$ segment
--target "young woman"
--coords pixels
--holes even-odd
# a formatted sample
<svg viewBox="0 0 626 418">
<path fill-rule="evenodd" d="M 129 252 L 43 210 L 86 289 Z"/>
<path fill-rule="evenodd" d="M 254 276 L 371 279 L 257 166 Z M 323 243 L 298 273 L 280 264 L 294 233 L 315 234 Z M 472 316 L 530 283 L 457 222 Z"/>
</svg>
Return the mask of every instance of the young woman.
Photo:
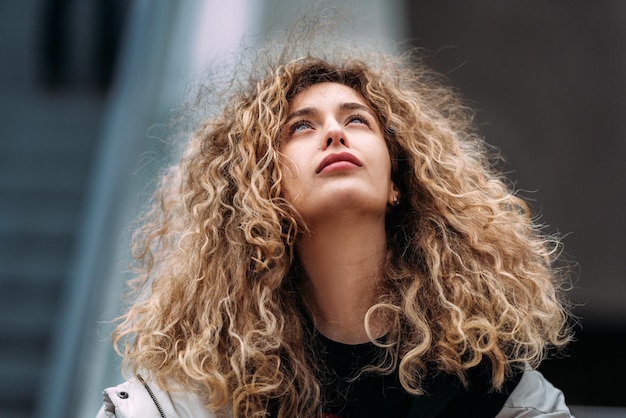
<svg viewBox="0 0 626 418">
<path fill-rule="evenodd" d="M 105 391 L 100 417 L 413 417 L 570 417 L 561 393 L 534 370 L 550 348 L 563 346 L 570 337 L 559 289 L 561 281 L 553 263 L 559 241 L 540 232 L 524 202 L 513 193 L 502 176 L 495 172 L 483 143 L 473 129 L 469 112 L 436 77 L 418 64 L 379 55 L 368 61 L 352 52 L 336 58 L 307 55 L 294 60 L 284 57 L 239 89 L 233 89 L 220 114 L 200 124 L 179 163 L 164 176 L 135 243 L 136 256 L 144 269 L 134 283 L 139 297 L 123 317 L 114 336 L 127 366 L 130 381 Z"/>
</svg>

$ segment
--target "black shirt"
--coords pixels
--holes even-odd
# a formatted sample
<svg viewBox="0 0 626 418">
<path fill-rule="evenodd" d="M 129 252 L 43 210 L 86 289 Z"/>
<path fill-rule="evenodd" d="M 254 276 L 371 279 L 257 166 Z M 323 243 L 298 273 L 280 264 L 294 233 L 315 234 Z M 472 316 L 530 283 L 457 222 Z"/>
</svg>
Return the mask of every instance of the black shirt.
<svg viewBox="0 0 626 418">
<path fill-rule="evenodd" d="M 378 365 L 385 350 L 371 343 L 352 345 L 335 342 L 318 334 L 319 357 L 323 365 L 320 379 L 322 386 L 322 418 L 449 418 L 463 416 L 486 418 L 495 417 L 521 378 L 521 371 L 508 378 L 502 391 L 491 391 L 491 365 L 485 358 L 480 365 L 469 370 L 467 374 L 469 386 L 465 389 L 457 377 L 440 372 L 431 373 L 423 379 L 422 384 L 425 394 L 416 396 L 405 391 L 400 384 L 397 369 L 389 374 L 382 374 L 375 371 L 362 371 L 365 366 Z"/>
<path fill-rule="evenodd" d="M 362 371 L 365 366 L 378 364 L 385 350 L 371 343 L 352 345 L 339 343 L 318 335 L 320 350 L 320 358 L 325 366 L 321 380 L 323 388 L 323 394 L 322 417 L 338 418 L 374 417 L 387 418 L 406 417 L 413 397 L 402 388 L 396 372 L 386 375 L 381 374 L 374 371 Z"/>
</svg>

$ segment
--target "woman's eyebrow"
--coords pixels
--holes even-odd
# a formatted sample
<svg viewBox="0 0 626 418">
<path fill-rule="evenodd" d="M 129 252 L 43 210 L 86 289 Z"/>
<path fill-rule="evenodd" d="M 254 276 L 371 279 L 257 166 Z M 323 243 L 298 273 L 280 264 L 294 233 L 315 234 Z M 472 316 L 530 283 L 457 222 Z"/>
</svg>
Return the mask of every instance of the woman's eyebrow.
<svg viewBox="0 0 626 418">
<path fill-rule="evenodd" d="M 364 111 L 371 114 L 373 116 L 375 115 L 374 114 L 372 110 L 367 106 L 360 103 L 354 102 L 348 102 L 344 103 L 340 103 L 340 109 L 345 111 L 346 110 L 359 110 Z"/>
<path fill-rule="evenodd" d="M 311 116 L 319 112 L 317 108 L 311 107 L 306 107 L 297 110 L 291 113 L 287 116 L 286 121 L 288 121 L 294 118 L 304 116 Z"/>
<path fill-rule="evenodd" d="M 357 110 L 364 111 L 374 116 L 375 116 L 372 110 L 367 106 L 360 103 L 354 102 L 346 102 L 339 105 L 339 109 L 342 111 Z M 311 116 L 319 113 L 319 109 L 312 107 L 306 107 L 297 110 L 293 112 L 288 115 L 286 120 L 288 121 L 294 118 L 304 116 Z"/>
</svg>

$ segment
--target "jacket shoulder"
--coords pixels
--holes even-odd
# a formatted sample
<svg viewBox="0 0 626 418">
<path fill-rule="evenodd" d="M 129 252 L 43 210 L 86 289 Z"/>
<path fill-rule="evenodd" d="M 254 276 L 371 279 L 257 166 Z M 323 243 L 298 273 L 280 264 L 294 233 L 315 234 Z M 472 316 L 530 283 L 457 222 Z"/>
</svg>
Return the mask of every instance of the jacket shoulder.
<svg viewBox="0 0 626 418">
<path fill-rule="evenodd" d="M 521 379 L 505 403 L 502 409 L 496 418 L 533 418 L 537 417 L 554 418 L 571 418 L 572 416 L 565 402 L 563 393 L 552 385 L 540 372 L 533 370 L 525 370 Z"/>
<path fill-rule="evenodd" d="M 216 418 L 215 414 L 205 408 L 203 403 L 199 396 L 193 393 L 183 391 L 169 392 L 160 389 L 157 385 L 137 380 L 131 380 L 114 387 L 106 388 L 103 393 L 103 404 L 95 418 L 134 418 L 138 417 L 147 418 Z"/>
</svg>

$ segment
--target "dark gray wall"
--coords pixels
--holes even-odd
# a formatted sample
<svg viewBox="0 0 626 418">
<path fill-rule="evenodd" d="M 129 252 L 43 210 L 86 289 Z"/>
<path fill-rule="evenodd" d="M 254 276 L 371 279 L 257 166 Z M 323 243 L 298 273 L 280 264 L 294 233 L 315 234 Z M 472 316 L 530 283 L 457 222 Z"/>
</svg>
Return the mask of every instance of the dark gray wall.
<svg viewBox="0 0 626 418">
<path fill-rule="evenodd" d="M 626 1 L 475 1 L 410 1 L 406 3 L 411 44 L 431 50 L 430 62 L 440 71 L 444 72 L 478 110 L 477 118 L 488 142 L 499 147 L 507 161 L 506 168 L 519 189 L 533 191 L 524 193 L 535 213 L 541 215 L 541 222 L 549 225 L 548 231 L 563 233 L 566 253 L 579 264 L 574 272 L 575 287 L 569 296 L 580 305 L 575 309 L 587 326 L 626 326 L 626 256 L 626 227 L 624 210 L 626 203 Z"/>
<path fill-rule="evenodd" d="M 521 1 L 483 0 L 461 1 L 423 1 L 407 0 L 405 4 L 410 44 L 431 50 L 430 63 L 448 77 L 478 111 L 477 120 L 488 142 L 499 147 L 507 162 L 505 168 L 522 193 L 550 232 L 559 232 L 564 236 L 565 252 L 577 265 L 573 272 L 574 287 L 570 295 L 582 324 L 576 327 L 576 341 L 562 354 L 543 363 L 541 371 L 565 393 L 568 403 L 576 405 L 626 405 L 624 376 L 626 367 L 623 355 L 626 350 L 626 256 L 626 227 L 624 210 L 626 203 L 626 1 Z"/>
</svg>

